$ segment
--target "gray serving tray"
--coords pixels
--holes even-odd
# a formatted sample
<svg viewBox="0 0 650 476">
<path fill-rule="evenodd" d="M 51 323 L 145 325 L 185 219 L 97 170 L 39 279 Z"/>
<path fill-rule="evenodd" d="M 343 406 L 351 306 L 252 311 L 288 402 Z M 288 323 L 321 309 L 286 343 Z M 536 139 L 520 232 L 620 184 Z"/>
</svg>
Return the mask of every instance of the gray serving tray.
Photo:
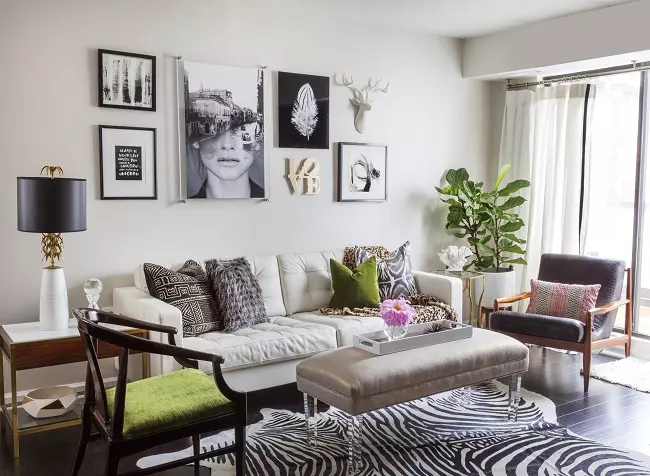
<svg viewBox="0 0 650 476">
<path fill-rule="evenodd" d="M 464 339 L 472 337 L 472 326 L 448 320 L 436 321 L 442 323 L 449 329 L 444 331 L 425 334 L 424 330 L 432 323 L 415 324 L 408 327 L 407 333 L 403 338 L 391 341 L 386 336 L 383 330 L 358 335 L 354 335 L 353 345 L 358 348 L 377 355 L 384 355 L 402 351 Z"/>
</svg>

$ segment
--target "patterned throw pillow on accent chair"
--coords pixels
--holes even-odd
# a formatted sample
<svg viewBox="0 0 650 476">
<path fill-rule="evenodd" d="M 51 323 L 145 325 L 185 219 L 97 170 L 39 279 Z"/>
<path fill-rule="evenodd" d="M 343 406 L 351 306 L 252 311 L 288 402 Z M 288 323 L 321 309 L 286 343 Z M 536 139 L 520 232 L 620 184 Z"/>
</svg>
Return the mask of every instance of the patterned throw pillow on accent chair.
<svg viewBox="0 0 650 476">
<path fill-rule="evenodd" d="M 242 257 L 234 259 L 222 260 L 213 259 L 206 261 L 205 265 L 222 326 L 222 330 L 226 332 L 233 332 L 244 327 L 249 327 L 260 323 L 269 322 L 263 298 L 262 290 L 258 281 L 251 268 L 247 259 Z"/>
<path fill-rule="evenodd" d="M 538 314 L 547 316 L 564 317 L 579 320 L 586 324 L 587 321 L 587 311 L 595 307 L 601 284 L 591 285 L 573 285 L 559 283 L 549 282 L 531 279 L 531 295 L 528 308 L 526 312 L 530 314 Z"/>
<path fill-rule="evenodd" d="M 148 290 L 151 295 L 181 310 L 183 329 L 183 336 L 188 337 L 218 330 L 220 326 L 218 313 L 214 302 L 206 273 L 196 261 L 188 260 L 177 272 L 164 267 L 150 263 L 145 263 L 143 267 Z"/>
<path fill-rule="evenodd" d="M 393 299 L 410 296 L 417 292 L 414 278 L 412 272 L 412 268 L 410 256 L 410 242 L 406 242 L 395 251 L 391 253 L 384 259 L 377 258 L 377 269 L 379 289 L 381 301 L 388 299 Z M 355 247 L 355 253 L 356 267 L 373 256 L 370 252 L 360 247 Z"/>
</svg>

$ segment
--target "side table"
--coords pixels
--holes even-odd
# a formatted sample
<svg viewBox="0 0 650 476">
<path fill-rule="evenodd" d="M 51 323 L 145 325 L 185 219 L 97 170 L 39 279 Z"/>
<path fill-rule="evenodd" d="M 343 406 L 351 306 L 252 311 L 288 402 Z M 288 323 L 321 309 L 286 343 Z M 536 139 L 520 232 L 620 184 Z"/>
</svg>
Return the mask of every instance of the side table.
<svg viewBox="0 0 650 476">
<path fill-rule="evenodd" d="M 463 292 L 467 292 L 467 297 L 464 299 L 469 301 L 469 324 L 473 326 L 474 316 L 474 305 L 472 293 L 472 281 L 476 279 L 481 279 L 483 284 L 481 294 L 478 301 L 478 309 L 481 310 L 485 285 L 484 276 L 482 273 L 474 271 L 461 271 L 437 270 L 435 274 L 458 278 L 463 281 Z M 478 325 L 478 315 L 476 321 L 476 325 Z"/>
<path fill-rule="evenodd" d="M 39 322 L 5 325 L 0 326 L 0 416 L 0 420 L 5 418 L 12 433 L 14 458 L 19 458 L 19 436 L 61 428 L 79 424 L 83 402 L 83 398 L 79 398 L 70 412 L 59 417 L 35 419 L 17 405 L 16 375 L 18 371 L 79 362 L 86 362 L 86 354 L 77 327 L 75 319 L 71 319 L 67 329 L 58 331 L 41 331 Z M 11 403 L 5 403 L 4 382 L 4 357 L 9 362 L 11 387 Z M 102 343 L 99 352 L 100 358 L 117 357 L 121 348 Z M 109 326 L 132 335 L 148 339 L 148 330 Z M 144 379 L 149 376 L 149 363 L 147 354 L 142 355 L 142 374 Z"/>
</svg>

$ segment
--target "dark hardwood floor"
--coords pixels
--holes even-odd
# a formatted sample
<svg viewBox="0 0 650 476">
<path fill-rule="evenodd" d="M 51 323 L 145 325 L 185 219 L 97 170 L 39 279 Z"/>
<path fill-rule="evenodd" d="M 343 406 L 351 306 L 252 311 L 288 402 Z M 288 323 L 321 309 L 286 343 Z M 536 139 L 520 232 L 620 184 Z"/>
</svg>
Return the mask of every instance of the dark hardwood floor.
<svg viewBox="0 0 650 476">
<path fill-rule="evenodd" d="M 523 379 L 522 386 L 529 390 L 546 396 L 557 405 L 558 422 L 583 436 L 611 445 L 648 453 L 650 452 L 650 428 L 647 422 L 650 411 L 650 395 L 619 386 L 592 379 L 589 395 L 585 396 L 582 390 L 581 355 L 569 355 L 539 348 L 532 348 L 530 369 Z M 77 445 L 78 427 L 59 430 L 21 437 L 21 457 L 16 465 L 11 457 L 11 445 L 5 428 L 0 435 L 0 476 L 56 476 L 69 474 Z M 248 398 L 252 421 L 260 419 L 259 410 L 264 407 L 283 408 L 298 412 L 302 411 L 302 398 L 293 385 L 253 394 Z M 83 476 L 103 476 L 105 455 L 103 441 L 97 440 L 89 445 L 82 471 Z M 190 466 L 158 474 L 169 476 L 189 476 L 195 474 Z M 182 442 L 159 448 L 151 453 L 176 451 L 189 447 L 190 443 Z M 136 469 L 135 463 L 143 454 L 124 460 L 120 468 L 124 471 Z M 594 364 L 608 361 L 612 359 L 601 355 L 594 355 Z M 202 468 L 201 475 L 209 475 L 207 468 Z"/>
</svg>

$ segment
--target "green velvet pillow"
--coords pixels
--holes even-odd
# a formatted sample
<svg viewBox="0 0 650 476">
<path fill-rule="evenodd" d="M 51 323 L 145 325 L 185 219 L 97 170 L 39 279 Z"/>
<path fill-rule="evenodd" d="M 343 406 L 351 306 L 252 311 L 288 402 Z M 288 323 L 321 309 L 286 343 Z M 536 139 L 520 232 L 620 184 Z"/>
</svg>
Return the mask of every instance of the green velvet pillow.
<svg viewBox="0 0 650 476">
<path fill-rule="evenodd" d="M 378 307 L 380 302 L 377 271 L 376 259 L 374 256 L 352 270 L 337 261 L 330 259 L 333 293 L 329 306 L 333 308 Z"/>
</svg>

